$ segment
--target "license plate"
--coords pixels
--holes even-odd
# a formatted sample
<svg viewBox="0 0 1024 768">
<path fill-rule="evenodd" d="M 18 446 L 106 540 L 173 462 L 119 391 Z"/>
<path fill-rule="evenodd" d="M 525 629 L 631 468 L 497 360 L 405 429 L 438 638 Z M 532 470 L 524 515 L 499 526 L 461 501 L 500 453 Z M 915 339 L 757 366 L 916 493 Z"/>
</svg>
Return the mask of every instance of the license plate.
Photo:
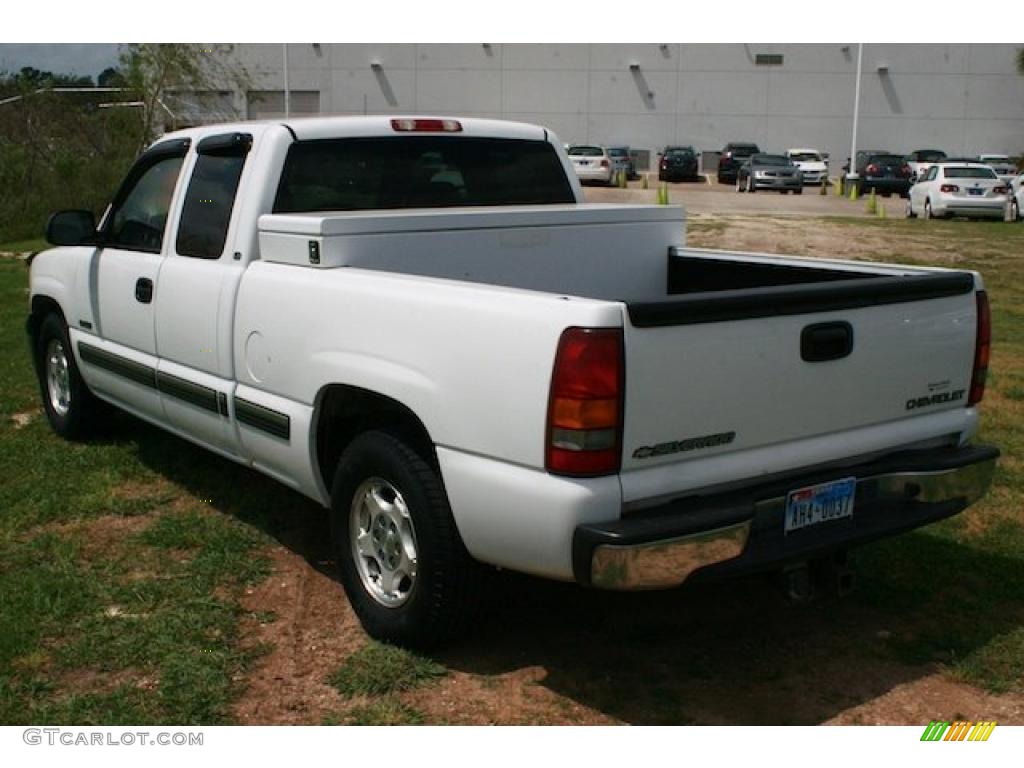
<svg viewBox="0 0 1024 768">
<path fill-rule="evenodd" d="M 979 188 L 972 188 L 970 189 L 969 190 L 969 194 L 977 196 L 983 194 L 983 190 Z"/>
<path fill-rule="evenodd" d="M 579 166 L 587 166 L 589 165 L 589 161 L 577 161 Z"/>
<path fill-rule="evenodd" d="M 856 477 L 848 477 L 843 479 L 791 491 L 787 496 L 785 514 L 785 534 L 816 524 L 852 517 L 856 485 Z"/>
</svg>

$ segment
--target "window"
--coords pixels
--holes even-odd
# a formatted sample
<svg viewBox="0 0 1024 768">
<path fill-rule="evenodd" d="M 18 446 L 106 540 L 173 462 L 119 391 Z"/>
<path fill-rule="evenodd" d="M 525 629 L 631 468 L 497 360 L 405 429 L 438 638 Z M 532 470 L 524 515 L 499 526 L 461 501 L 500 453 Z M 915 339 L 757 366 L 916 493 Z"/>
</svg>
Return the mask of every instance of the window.
<svg viewBox="0 0 1024 768">
<path fill-rule="evenodd" d="M 947 167 L 944 171 L 945 178 L 954 179 L 996 179 L 998 178 L 993 169 L 976 167 Z"/>
<path fill-rule="evenodd" d="M 249 119 L 268 119 L 284 117 L 285 113 L 285 99 L 283 90 L 256 90 L 247 92 L 247 113 Z M 320 92 L 315 90 L 289 90 L 289 111 L 292 116 L 320 114 Z"/>
<path fill-rule="evenodd" d="M 937 175 L 938 170 L 938 166 L 933 166 L 929 168 L 929 169 L 924 179 L 926 181 L 930 181 L 935 179 Z"/>
<path fill-rule="evenodd" d="M 761 66 L 781 66 L 783 63 L 783 54 L 755 54 L 755 64 Z"/>
<path fill-rule="evenodd" d="M 177 252 L 181 255 L 207 259 L 218 259 L 222 254 L 232 211 L 245 159 L 245 154 L 226 155 L 199 154 L 186 194 L 176 242 Z"/>
<path fill-rule="evenodd" d="M 130 173 L 112 208 L 104 239 L 104 246 L 155 253 L 160 252 L 172 195 L 182 166 L 183 156 L 166 156 L 150 161 L 144 158 Z"/>
<path fill-rule="evenodd" d="M 285 213 L 316 211 L 570 203 L 575 202 L 566 174 L 552 145 L 542 141 L 435 136 L 411 136 L 403 137 L 338 139 L 297 142 L 290 147 L 275 200 L 274 212 Z"/>
</svg>

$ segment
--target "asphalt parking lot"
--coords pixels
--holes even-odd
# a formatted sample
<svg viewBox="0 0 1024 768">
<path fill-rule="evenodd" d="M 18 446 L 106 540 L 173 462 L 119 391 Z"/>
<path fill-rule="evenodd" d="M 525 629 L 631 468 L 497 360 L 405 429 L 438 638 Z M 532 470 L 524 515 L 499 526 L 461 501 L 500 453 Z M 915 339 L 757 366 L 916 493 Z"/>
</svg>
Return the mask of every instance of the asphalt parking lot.
<svg viewBox="0 0 1024 768">
<path fill-rule="evenodd" d="M 826 187 L 826 195 L 821 195 L 819 186 L 806 186 L 802 195 L 784 194 L 764 190 L 753 194 L 736 192 L 734 185 L 720 184 L 711 176 L 708 181 L 668 183 L 670 204 L 681 205 L 691 214 L 721 214 L 726 213 L 771 215 L 869 217 L 878 216 L 867 211 L 868 201 L 863 197 L 855 201 L 836 195 L 834 186 Z M 643 189 L 641 180 L 630 181 L 627 188 L 584 185 L 584 191 L 587 202 L 656 203 L 657 186 L 656 174 L 652 174 L 647 189 Z M 904 218 L 906 200 L 895 196 L 888 198 L 878 196 L 875 201 L 884 208 L 887 218 Z"/>
</svg>

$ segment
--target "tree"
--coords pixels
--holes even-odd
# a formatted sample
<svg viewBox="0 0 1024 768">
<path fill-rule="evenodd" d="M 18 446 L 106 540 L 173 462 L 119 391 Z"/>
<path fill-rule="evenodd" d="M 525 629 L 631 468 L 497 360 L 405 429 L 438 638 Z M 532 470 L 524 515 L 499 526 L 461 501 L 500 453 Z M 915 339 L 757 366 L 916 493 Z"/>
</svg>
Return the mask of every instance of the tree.
<svg viewBox="0 0 1024 768">
<path fill-rule="evenodd" d="M 177 117 L 168 104 L 173 94 L 184 92 L 200 93 L 212 91 L 246 91 L 251 79 L 244 67 L 231 58 L 232 46 L 226 45 L 172 44 L 128 44 L 121 48 L 119 71 L 128 90 L 136 95 L 140 103 L 138 144 L 140 150 L 155 138 L 159 129 L 169 120 L 174 123 Z"/>
</svg>

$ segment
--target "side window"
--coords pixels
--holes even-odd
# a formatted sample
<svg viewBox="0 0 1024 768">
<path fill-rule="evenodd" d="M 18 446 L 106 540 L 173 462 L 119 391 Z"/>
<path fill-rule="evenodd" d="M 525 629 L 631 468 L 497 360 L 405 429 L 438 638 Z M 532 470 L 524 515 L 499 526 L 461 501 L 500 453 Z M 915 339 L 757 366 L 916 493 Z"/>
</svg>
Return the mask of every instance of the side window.
<svg viewBox="0 0 1024 768">
<path fill-rule="evenodd" d="M 936 178 L 938 171 L 938 166 L 932 166 L 927 173 L 925 180 L 928 181 L 934 180 Z"/>
<path fill-rule="evenodd" d="M 180 255 L 208 259 L 217 259 L 222 255 L 235 199 L 245 159 L 245 154 L 200 154 L 187 190 L 175 246 Z"/>
<path fill-rule="evenodd" d="M 111 211 L 110 224 L 105 237 L 105 246 L 156 253 L 160 252 L 173 192 L 182 166 L 183 156 L 171 156 L 158 159 L 139 173 L 130 187 L 119 194 L 120 201 Z"/>
</svg>

